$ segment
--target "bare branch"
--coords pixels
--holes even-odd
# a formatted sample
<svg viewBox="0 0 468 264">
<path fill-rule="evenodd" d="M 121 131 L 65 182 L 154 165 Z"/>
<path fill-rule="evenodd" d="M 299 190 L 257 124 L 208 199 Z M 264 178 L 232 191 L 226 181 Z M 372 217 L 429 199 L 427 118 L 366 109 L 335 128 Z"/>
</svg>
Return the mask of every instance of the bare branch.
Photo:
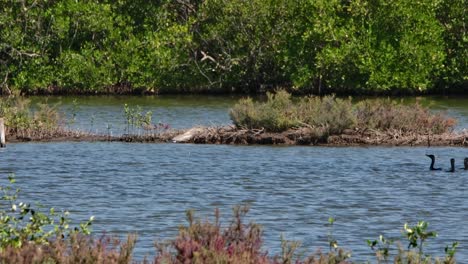
<svg viewBox="0 0 468 264">
<path fill-rule="evenodd" d="M 203 57 L 200 61 L 202 62 L 206 60 L 207 59 L 217 64 L 216 60 L 212 57 L 206 54 L 205 52 L 201 51 L 200 51 L 203 56 Z"/>
<path fill-rule="evenodd" d="M 196 58 L 197 54 L 197 52 L 196 51 L 192 51 L 194 52 L 195 60 L 194 59 L 195 64 L 199 71 L 202 76 L 204 76 L 208 81 L 210 86 L 211 86 L 215 83 L 213 82 L 212 82 L 210 78 L 206 75 L 200 67 L 198 63 Z"/>
</svg>

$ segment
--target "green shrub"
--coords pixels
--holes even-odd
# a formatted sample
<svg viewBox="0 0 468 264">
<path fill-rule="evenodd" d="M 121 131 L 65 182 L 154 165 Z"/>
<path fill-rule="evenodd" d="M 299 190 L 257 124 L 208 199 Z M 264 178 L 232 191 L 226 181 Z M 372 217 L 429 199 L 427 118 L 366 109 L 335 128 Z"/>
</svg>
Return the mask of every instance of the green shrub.
<svg viewBox="0 0 468 264">
<path fill-rule="evenodd" d="M 423 107 L 417 103 L 412 105 L 408 105 L 398 104 L 388 99 L 384 100 L 366 100 L 357 104 L 356 109 L 356 113 L 359 127 L 365 129 L 373 129 L 381 131 L 398 130 L 404 133 L 414 133 L 425 134 L 429 133 L 436 134 L 440 134 L 451 130 L 457 122 L 454 119 L 446 117 L 443 113 L 431 113 L 428 109 Z"/>
<path fill-rule="evenodd" d="M 238 103 L 237 102 L 229 112 L 230 117 L 231 119 L 237 127 L 243 127 L 251 129 L 258 126 L 256 123 L 259 119 L 258 112 L 252 99 L 250 98 L 241 99 Z"/>
<path fill-rule="evenodd" d="M 299 117 L 303 123 L 313 127 L 324 127 L 327 134 L 339 134 L 348 128 L 352 128 L 356 123 L 356 118 L 353 112 L 353 107 L 350 99 L 340 99 L 333 96 L 317 97 L 307 97 L 301 100 L 298 106 Z"/>
<path fill-rule="evenodd" d="M 263 128 L 268 131 L 280 132 L 299 125 L 296 115 L 296 109 L 291 99 L 291 95 L 284 91 L 279 91 L 274 94 L 272 93 L 267 93 L 267 101 L 263 103 L 254 103 L 251 98 L 243 99 L 230 110 L 230 116 L 236 126 L 249 129 Z"/>
<path fill-rule="evenodd" d="M 334 96 L 316 97 L 307 97 L 294 104 L 291 95 L 283 90 L 279 90 L 275 94 L 271 93 L 267 93 L 267 102 L 255 102 L 249 98 L 240 100 L 230 111 L 230 116 L 234 123 L 238 127 L 252 129 L 259 129 L 263 128 L 268 131 L 279 132 L 292 128 L 304 127 L 304 126 L 312 128 L 318 134 L 338 134 L 347 128 L 353 127 L 356 122 L 352 109 L 351 99 L 339 99 Z"/>
<path fill-rule="evenodd" d="M 37 109 L 33 111 L 31 101 L 23 97 L 16 95 L 15 95 L 0 99 L 0 116 L 5 118 L 6 132 L 6 136 L 17 137 L 41 138 L 54 135 L 61 130 L 61 124 L 62 120 L 60 115 L 57 110 L 57 105 L 50 105 L 46 103 L 40 104 L 37 105 Z"/>
<path fill-rule="evenodd" d="M 341 134 L 346 129 L 375 130 L 383 132 L 391 132 L 398 131 L 403 134 L 415 133 L 420 134 L 441 134 L 452 130 L 456 123 L 454 119 L 448 117 L 441 113 L 432 113 L 427 109 L 418 104 L 410 105 L 399 104 L 390 100 L 365 100 L 353 105 L 351 98 L 341 99 L 331 95 L 320 97 L 315 96 L 302 98 L 296 103 L 291 99 L 291 95 L 284 91 L 280 90 L 276 94 L 268 93 L 267 102 L 255 102 L 249 98 L 240 100 L 230 111 L 230 116 L 234 124 L 239 128 L 256 129 L 263 129 L 273 132 L 280 132 L 289 129 L 304 127 L 309 127 L 312 134 L 325 136 Z"/>
</svg>

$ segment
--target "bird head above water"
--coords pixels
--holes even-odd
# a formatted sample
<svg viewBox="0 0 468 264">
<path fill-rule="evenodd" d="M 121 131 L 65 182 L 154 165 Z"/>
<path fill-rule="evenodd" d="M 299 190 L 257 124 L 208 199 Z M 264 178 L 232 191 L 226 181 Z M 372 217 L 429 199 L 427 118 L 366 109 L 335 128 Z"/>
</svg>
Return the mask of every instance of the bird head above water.
<svg viewBox="0 0 468 264">
<path fill-rule="evenodd" d="M 435 160 L 435 156 L 432 154 L 427 154 L 425 155 L 431 159 L 430 171 L 431 170 L 441 170 L 441 168 L 434 168 Z"/>
<path fill-rule="evenodd" d="M 451 166 L 450 170 L 446 171 L 449 172 L 455 172 L 455 159 L 453 158 L 450 159 Z"/>
</svg>

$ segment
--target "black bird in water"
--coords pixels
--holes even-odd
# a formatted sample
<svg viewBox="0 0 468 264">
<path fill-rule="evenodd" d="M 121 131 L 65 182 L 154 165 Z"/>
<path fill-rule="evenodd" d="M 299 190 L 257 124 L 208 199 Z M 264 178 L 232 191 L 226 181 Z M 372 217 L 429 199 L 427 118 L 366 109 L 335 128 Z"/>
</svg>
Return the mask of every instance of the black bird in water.
<svg viewBox="0 0 468 264">
<path fill-rule="evenodd" d="M 449 172 L 455 172 L 455 159 L 453 158 L 450 159 L 451 166 L 450 170 L 446 171 Z"/>
<path fill-rule="evenodd" d="M 460 169 L 467 170 L 468 170 L 468 157 L 464 158 L 464 168 L 462 168 Z"/>
<path fill-rule="evenodd" d="M 435 160 L 435 156 L 431 154 L 426 154 L 426 156 L 428 156 L 431 160 L 430 170 L 441 170 L 441 168 L 434 168 Z"/>
</svg>

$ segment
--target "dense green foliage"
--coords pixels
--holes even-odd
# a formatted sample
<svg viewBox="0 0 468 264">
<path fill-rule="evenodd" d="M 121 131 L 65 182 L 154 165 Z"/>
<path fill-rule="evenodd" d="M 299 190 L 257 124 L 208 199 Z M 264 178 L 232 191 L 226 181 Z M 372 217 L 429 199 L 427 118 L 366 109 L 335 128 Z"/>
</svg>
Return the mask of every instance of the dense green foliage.
<svg viewBox="0 0 468 264">
<path fill-rule="evenodd" d="M 337 98 L 333 95 L 321 97 L 315 96 L 300 98 L 296 101 L 292 99 L 290 94 L 280 89 L 275 94 L 267 92 L 267 100 L 263 102 L 255 102 L 250 98 L 240 100 L 230 111 L 230 116 L 234 124 L 239 128 L 256 129 L 265 129 L 266 131 L 279 132 L 289 129 L 294 129 L 306 127 L 312 130 L 316 136 L 321 137 L 340 134 L 346 129 L 365 131 L 370 130 L 376 130 L 382 132 L 392 132 L 397 131 L 401 134 L 441 134 L 451 130 L 456 123 L 454 119 L 446 117 L 443 113 L 432 113 L 427 109 L 418 104 L 410 105 L 398 104 L 389 99 L 381 100 L 366 100 L 353 104 L 351 98 L 343 99 Z"/>
<path fill-rule="evenodd" d="M 419 1 L 397 0 L 388 1 L 288 0 L 189 0 L 185 1 L 163 0 L 158 1 L 102 0 L 23 0 L 19 1 L 1 0 L 0 5 L 0 83 L 3 94 L 15 90 L 31 93 L 43 92 L 88 93 L 117 92 L 166 92 L 199 91 L 219 92 L 234 91 L 254 92 L 268 90 L 275 87 L 286 87 L 301 92 L 369 93 L 402 91 L 407 93 L 456 87 L 466 89 L 468 80 L 466 21 L 466 0 L 423 0 Z"/>
</svg>

